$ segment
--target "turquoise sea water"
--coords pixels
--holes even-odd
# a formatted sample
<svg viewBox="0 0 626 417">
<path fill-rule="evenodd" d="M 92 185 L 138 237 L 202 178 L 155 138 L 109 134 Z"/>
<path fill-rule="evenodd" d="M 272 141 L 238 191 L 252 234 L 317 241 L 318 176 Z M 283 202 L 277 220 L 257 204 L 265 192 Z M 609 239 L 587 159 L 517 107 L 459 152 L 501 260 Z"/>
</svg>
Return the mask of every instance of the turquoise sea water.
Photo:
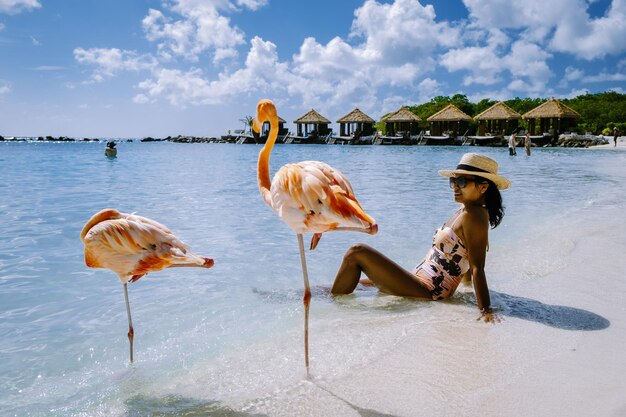
<svg viewBox="0 0 626 417">
<path fill-rule="evenodd" d="M 301 335 L 302 319 L 302 278 L 295 234 L 262 203 L 256 181 L 256 161 L 260 147 L 253 145 L 151 143 L 120 143 L 116 160 L 105 158 L 103 143 L 0 143 L 0 405 L 1 415 L 29 416 L 120 415 L 261 415 L 275 397 L 302 383 L 304 372 Z M 380 234 L 326 233 L 315 251 L 307 253 L 310 279 L 315 288 L 311 310 L 311 347 L 312 375 L 322 379 L 337 378 L 354 367 L 364 366 L 403 334 L 392 323 L 407 317 L 436 317 L 455 304 L 453 319 L 473 321 L 476 313 L 471 294 L 459 295 L 449 303 L 421 303 L 383 295 L 371 290 L 334 300 L 325 295 L 343 255 L 351 243 L 368 242 L 410 269 L 428 250 L 434 230 L 457 208 L 446 180 L 436 174 L 438 169 L 455 167 L 463 152 L 480 151 L 500 161 L 500 171 L 512 181 L 513 187 L 502 193 L 507 211 L 501 226 L 491 232 L 487 271 L 491 289 L 513 293 L 525 283 L 559 271 L 579 238 L 612 228 L 625 229 L 623 224 L 612 226 L 616 217 L 624 213 L 626 153 L 605 149 L 533 149 L 533 156 L 508 156 L 507 148 L 339 146 L 277 145 L 271 157 L 272 174 L 283 163 L 312 159 L 324 161 L 345 173 L 363 207 L 379 224 Z M 146 216 L 165 224 L 198 254 L 216 259 L 214 269 L 174 269 L 152 274 L 128 286 L 135 327 L 135 366 L 128 365 L 127 323 L 122 287 L 111 271 L 85 267 L 79 234 L 88 217 L 105 206 Z M 386 330 L 369 333 L 357 323 L 365 322 Z M 354 343 L 369 347 L 355 355 L 351 348 Z M 307 396 L 295 389 L 294 398 Z"/>
</svg>

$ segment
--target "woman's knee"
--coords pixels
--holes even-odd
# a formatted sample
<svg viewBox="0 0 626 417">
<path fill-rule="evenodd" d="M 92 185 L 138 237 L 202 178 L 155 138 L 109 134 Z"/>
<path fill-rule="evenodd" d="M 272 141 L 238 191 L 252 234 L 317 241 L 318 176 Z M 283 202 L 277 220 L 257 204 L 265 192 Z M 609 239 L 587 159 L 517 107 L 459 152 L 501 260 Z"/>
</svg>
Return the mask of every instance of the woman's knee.
<svg viewBox="0 0 626 417">
<path fill-rule="evenodd" d="M 365 258 L 375 250 L 368 245 L 363 243 L 359 243 L 351 246 L 346 252 L 344 256 L 344 260 L 350 262 L 355 262 L 357 263 Z"/>
</svg>

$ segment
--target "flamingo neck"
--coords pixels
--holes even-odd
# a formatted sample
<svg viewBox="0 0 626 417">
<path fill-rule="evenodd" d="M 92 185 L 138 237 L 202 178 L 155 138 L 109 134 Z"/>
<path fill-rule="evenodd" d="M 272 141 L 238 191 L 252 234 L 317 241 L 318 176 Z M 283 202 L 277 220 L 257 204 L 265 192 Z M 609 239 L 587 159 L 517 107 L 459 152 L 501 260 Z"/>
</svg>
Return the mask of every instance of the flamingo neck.
<svg viewBox="0 0 626 417">
<path fill-rule="evenodd" d="M 270 195 L 271 183 L 269 161 L 270 155 L 278 135 L 278 125 L 277 120 L 270 120 L 270 130 L 268 138 L 265 144 L 259 154 L 257 175 L 259 190 L 266 203 L 271 207 L 271 199 Z"/>
<path fill-rule="evenodd" d="M 83 228 L 81 232 L 81 240 L 84 242 L 87 234 L 92 227 L 101 222 L 112 219 L 116 219 L 120 217 L 121 213 L 114 209 L 103 209 L 91 217 Z"/>
</svg>

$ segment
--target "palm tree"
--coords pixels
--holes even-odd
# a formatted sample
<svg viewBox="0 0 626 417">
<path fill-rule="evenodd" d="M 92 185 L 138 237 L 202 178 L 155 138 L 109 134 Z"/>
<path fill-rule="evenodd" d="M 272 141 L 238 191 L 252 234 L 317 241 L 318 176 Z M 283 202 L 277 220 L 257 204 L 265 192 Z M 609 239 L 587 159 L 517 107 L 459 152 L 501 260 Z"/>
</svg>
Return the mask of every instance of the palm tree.
<svg viewBox="0 0 626 417">
<path fill-rule="evenodd" d="M 250 133 L 251 131 L 252 124 L 254 119 L 252 116 L 247 115 L 245 118 L 238 120 L 244 124 L 244 133 Z"/>
</svg>

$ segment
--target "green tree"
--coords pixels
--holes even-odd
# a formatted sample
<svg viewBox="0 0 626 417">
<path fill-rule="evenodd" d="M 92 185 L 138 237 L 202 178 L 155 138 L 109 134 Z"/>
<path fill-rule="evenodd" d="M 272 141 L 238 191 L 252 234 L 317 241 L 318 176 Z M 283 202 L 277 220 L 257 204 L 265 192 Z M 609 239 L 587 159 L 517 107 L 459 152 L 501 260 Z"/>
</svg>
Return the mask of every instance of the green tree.
<svg viewBox="0 0 626 417">
<path fill-rule="evenodd" d="M 622 134 L 626 134 L 626 95 L 610 91 L 593 94 L 586 94 L 570 99 L 562 99 L 561 102 L 582 115 L 574 129 L 580 133 L 591 132 L 599 135 L 603 130 L 617 126 Z M 429 124 L 426 119 L 451 103 L 455 105 L 464 112 L 473 117 L 497 102 L 489 98 L 483 98 L 477 103 L 470 102 L 465 94 L 456 94 L 451 97 L 447 96 L 436 96 L 428 102 L 409 106 L 410 110 L 421 118 L 420 128 L 429 130 Z M 545 102 L 548 98 L 522 98 L 518 97 L 503 102 L 522 115 L 535 108 Z M 471 132 L 476 127 L 471 122 L 470 126 Z M 521 124 L 524 128 L 527 124 L 523 119 Z M 382 125 L 378 123 L 377 128 L 381 130 Z"/>
</svg>

